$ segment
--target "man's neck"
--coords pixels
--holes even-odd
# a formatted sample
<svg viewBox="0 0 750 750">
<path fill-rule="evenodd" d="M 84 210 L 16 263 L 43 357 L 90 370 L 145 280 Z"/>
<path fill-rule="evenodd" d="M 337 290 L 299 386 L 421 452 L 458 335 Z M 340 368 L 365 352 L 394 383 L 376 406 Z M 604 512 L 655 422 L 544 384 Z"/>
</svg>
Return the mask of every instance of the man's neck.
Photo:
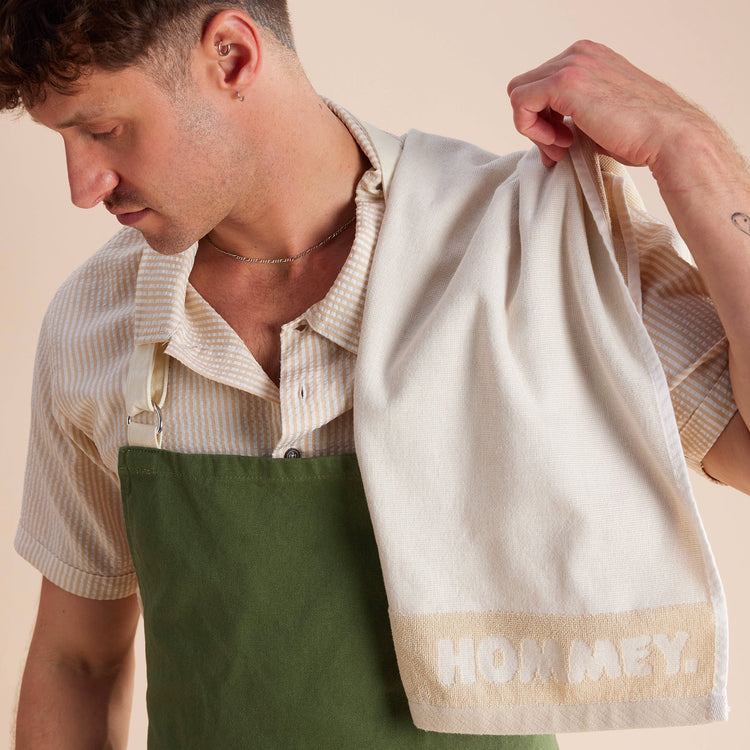
<svg viewBox="0 0 750 750">
<path fill-rule="evenodd" d="M 357 184 L 370 164 L 347 128 L 305 81 L 290 87 L 292 91 L 271 98 L 263 116 L 266 127 L 252 139 L 260 144 L 251 190 L 228 217 L 210 233 L 211 240 L 220 247 L 243 256 L 259 258 L 293 257 L 320 242 L 354 216 L 354 196 Z"/>
</svg>

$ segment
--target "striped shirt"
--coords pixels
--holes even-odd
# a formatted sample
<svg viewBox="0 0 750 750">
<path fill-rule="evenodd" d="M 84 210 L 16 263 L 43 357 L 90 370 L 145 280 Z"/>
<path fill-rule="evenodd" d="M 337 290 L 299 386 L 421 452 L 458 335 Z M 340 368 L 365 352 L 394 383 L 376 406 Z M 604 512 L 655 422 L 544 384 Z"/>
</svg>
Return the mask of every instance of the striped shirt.
<svg viewBox="0 0 750 750">
<path fill-rule="evenodd" d="M 334 105 L 334 111 L 343 120 L 371 163 L 356 190 L 356 234 L 350 254 L 334 284 L 323 299 L 281 328 L 281 378 L 278 388 L 257 363 L 241 339 L 188 282 L 197 246 L 179 255 L 162 256 L 149 249 L 139 232 L 125 228 L 65 282 L 48 311 L 41 334 L 35 373 L 30 447 L 22 512 L 15 548 L 47 578 L 70 592 L 91 598 L 112 599 L 130 595 L 137 586 L 125 536 L 117 475 L 117 450 L 126 443 L 124 383 L 133 343 L 165 342 L 170 364 L 167 398 L 162 410 L 165 426 L 163 448 L 178 452 L 282 457 L 292 448 L 305 457 L 354 452 L 352 408 L 353 375 L 370 263 L 384 210 L 379 158 L 365 130 L 355 119 Z M 729 383 L 726 338 L 697 272 L 675 254 L 668 231 L 641 211 L 637 238 L 641 252 L 644 319 L 665 368 L 687 460 L 695 469 L 736 410 Z"/>
</svg>

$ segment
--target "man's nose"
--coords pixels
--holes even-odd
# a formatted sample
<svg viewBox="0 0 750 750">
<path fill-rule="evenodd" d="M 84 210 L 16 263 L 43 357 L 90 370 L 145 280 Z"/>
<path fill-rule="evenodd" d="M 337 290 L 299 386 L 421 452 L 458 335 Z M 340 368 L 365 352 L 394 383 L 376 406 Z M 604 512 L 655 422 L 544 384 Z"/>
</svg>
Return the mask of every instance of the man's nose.
<svg viewBox="0 0 750 750">
<path fill-rule="evenodd" d="M 119 182 L 118 174 L 95 154 L 89 151 L 67 148 L 66 152 L 67 168 L 71 199 L 74 205 L 83 208 L 90 208 L 95 206 L 109 195 Z"/>
</svg>

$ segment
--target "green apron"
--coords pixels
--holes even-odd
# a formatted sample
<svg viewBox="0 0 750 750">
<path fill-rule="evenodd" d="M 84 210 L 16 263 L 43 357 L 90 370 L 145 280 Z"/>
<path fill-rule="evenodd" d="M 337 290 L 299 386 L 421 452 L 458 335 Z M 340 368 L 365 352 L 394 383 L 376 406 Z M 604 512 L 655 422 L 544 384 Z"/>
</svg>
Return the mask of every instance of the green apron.
<svg viewBox="0 0 750 750">
<path fill-rule="evenodd" d="M 153 448 L 129 447 L 120 450 L 119 467 L 127 532 L 143 603 L 148 677 L 149 750 L 324 749 L 479 748 L 546 750 L 557 747 L 554 737 L 501 737 L 442 734 L 420 731 L 412 723 L 398 673 L 390 632 L 384 584 L 356 458 L 351 455 L 316 458 L 272 459 L 223 455 L 184 455 Z"/>
</svg>

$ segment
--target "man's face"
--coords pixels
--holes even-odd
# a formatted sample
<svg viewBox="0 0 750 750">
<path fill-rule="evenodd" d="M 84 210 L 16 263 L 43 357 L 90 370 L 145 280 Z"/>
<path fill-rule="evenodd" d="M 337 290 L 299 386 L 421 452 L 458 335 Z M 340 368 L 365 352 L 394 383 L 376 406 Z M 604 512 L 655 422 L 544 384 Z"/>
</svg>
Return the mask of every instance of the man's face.
<svg viewBox="0 0 750 750">
<path fill-rule="evenodd" d="M 96 71 L 85 77 L 81 88 L 70 96 L 50 91 L 45 101 L 30 110 L 35 120 L 61 134 L 64 139 L 71 199 L 77 206 L 88 208 L 100 202 L 124 224 L 138 228 L 156 251 L 169 254 L 184 250 L 228 216 L 239 194 L 238 167 L 248 155 L 232 147 L 219 111 L 197 85 L 188 82 L 174 97 L 137 67 L 113 73 Z"/>
</svg>

